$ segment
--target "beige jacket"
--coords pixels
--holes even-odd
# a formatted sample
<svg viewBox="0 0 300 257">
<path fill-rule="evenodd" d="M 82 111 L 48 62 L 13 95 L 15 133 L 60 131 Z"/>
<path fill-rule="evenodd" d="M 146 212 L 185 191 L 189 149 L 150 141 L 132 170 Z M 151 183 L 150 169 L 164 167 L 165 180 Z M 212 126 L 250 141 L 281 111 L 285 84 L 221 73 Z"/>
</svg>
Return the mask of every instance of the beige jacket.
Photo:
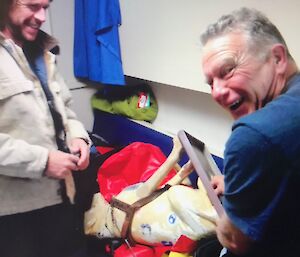
<svg viewBox="0 0 300 257">
<path fill-rule="evenodd" d="M 52 118 L 48 108 L 45 95 L 39 81 L 35 75 L 31 70 L 21 48 L 14 44 L 12 40 L 6 39 L 0 33 L 0 216 L 16 213 L 28 211 L 52 205 L 62 202 L 60 191 L 59 182 L 57 179 L 49 178 L 43 175 L 47 162 L 49 149 L 57 149 L 55 135 L 55 131 Z M 68 138 L 80 137 L 88 140 L 88 135 L 82 124 L 76 119 L 76 115 L 70 108 L 71 95 L 67 87 L 62 79 L 57 72 L 55 62 L 55 56 L 46 49 L 50 45 L 54 43 L 53 39 L 47 35 L 41 32 L 38 38 L 38 42 L 45 48 L 45 57 L 47 69 L 49 87 L 54 96 L 57 108 L 62 115 L 64 124 Z"/>
</svg>

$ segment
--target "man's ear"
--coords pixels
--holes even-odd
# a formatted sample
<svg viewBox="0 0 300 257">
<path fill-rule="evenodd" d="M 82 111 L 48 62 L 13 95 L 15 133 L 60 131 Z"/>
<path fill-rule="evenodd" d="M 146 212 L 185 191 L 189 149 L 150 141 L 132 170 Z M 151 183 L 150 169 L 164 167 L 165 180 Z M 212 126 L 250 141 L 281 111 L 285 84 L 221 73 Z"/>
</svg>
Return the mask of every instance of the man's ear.
<svg viewBox="0 0 300 257">
<path fill-rule="evenodd" d="M 286 72 L 287 67 L 288 63 L 288 57 L 287 50 L 285 46 L 281 44 L 276 44 L 274 45 L 273 45 L 271 50 L 272 54 L 272 58 L 276 66 L 276 70 L 280 73 L 282 74 L 282 73 Z"/>
</svg>

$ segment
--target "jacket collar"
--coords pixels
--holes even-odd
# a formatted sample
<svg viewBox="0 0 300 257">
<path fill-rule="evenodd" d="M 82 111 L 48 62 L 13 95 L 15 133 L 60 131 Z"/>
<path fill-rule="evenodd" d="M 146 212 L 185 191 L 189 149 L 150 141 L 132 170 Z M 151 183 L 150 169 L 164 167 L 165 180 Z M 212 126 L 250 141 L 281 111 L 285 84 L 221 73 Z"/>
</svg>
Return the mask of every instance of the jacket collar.
<svg viewBox="0 0 300 257">
<path fill-rule="evenodd" d="M 59 49 L 58 42 L 56 39 L 45 32 L 41 30 L 40 30 L 35 41 L 32 43 L 44 50 L 49 51 L 56 55 L 59 54 Z M 2 43 L 7 39 L 1 31 L 0 32 L 0 43 Z"/>
</svg>

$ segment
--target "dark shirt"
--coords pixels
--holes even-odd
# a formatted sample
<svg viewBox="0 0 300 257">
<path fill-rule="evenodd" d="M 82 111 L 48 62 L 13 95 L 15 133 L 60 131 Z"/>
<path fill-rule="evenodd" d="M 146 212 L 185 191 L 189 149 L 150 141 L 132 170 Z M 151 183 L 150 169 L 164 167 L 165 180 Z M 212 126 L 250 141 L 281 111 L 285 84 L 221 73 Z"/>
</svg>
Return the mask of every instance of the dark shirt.
<svg viewBox="0 0 300 257">
<path fill-rule="evenodd" d="M 225 191 L 223 202 L 226 212 L 233 223 L 245 234 L 256 242 L 255 246 L 250 256 L 269 256 L 296 257 L 300 256 L 298 250 L 300 243 L 300 223 L 299 214 L 300 208 L 297 199 L 300 194 L 300 75 L 296 75 L 289 81 L 287 91 L 261 109 L 236 121 L 233 126 L 231 135 L 227 143 L 224 157 Z"/>
</svg>

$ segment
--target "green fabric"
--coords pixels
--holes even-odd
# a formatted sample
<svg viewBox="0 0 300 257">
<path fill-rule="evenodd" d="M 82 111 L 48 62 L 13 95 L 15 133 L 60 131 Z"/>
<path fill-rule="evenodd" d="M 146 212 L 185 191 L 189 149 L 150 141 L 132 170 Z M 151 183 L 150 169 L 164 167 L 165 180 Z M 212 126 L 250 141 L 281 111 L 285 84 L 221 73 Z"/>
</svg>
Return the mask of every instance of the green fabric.
<svg viewBox="0 0 300 257">
<path fill-rule="evenodd" d="M 156 118 L 158 110 L 158 106 L 156 101 L 153 97 L 149 96 L 150 98 L 150 107 L 138 108 L 139 95 L 134 95 L 129 97 L 124 100 L 109 101 L 103 98 L 98 97 L 94 95 L 91 100 L 92 108 L 115 114 L 123 115 L 132 119 L 148 121 L 152 121 Z"/>
</svg>

